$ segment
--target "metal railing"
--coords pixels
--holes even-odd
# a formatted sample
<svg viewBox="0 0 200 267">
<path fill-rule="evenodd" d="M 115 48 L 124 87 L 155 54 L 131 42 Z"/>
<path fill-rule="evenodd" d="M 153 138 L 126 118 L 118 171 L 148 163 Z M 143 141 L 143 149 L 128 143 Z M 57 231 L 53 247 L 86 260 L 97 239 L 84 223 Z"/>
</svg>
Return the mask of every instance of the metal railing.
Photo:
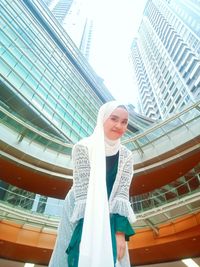
<svg viewBox="0 0 200 267">
<path fill-rule="evenodd" d="M 137 150 L 139 154 L 144 153 L 144 147 L 165 136 L 166 136 L 170 139 L 169 134 L 182 127 L 186 127 L 189 131 L 190 127 L 190 123 L 196 121 L 197 125 L 200 125 L 200 101 L 197 102 L 189 106 L 185 109 L 179 113 L 174 115 L 166 120 L 159 123 L 139 134 L 134 137 L 124 140 L 123 143 L 126 146 L 133 152 Z M 31 142 L 38 142 L 44 145 L 44 148 L 48 147 L 54 150 L 58 153 L 60 152 L 62 153 L 71 154 L 73 144 L 67 143 L 57 137 L 52 135 L 45 131 L 37 128 L 29 123 L 25 121 L 21 118 L 19 118 L 17 114 L 13 114 L 4 107 L 0 106 L 0 122 L 15 130 L 18 135 L 18 141 L 21 142 L 25 136 L 29 138 Z M 200 133 L 200 126 L 199 131 Z"/>
<path fill-rule="evenodd" d="M 197 197 L 200 199 L 200 165 L 197 165 L 194 169 L 190 170 L 185 176 L 183 176 L 169 184 L 146 194 L 139 195 L 131 198 L 132 207 L 137 217 L 140 219 L 146 216 L 152 216 L 153 212 L 158 211 L 161 213 L 168 207 L 171 209 L 177 207 L 178 203 L 182 203 L 182 205 L 187 201 L 191 202 L 196 201 Z M 45 201 L 41 200 L 41 197 L 37 198 L 32 193 L 24 195 L 6 188 L 0 187 L 0 195 L 8 196 L 5 199 L 0 201 L 0 218 L 5 218 L 11 220 L 29 223 L 35 225 L 40 224 L 44 226 L 48 226 L 51 228 L 56 228 L 59 221 L 64 201 L 60 199 L 59 204 L 51 203 L 51 200 L 57 200 L 49 197 L 50 201 L 46 197 Z M 38 209 L 31 210 L 29 205 L 26 203 L 34 203 L 36 207 L 39 204 L 43 204 L 44 209 L 39 212 L 35 211 Z M 13 201 L 15 200 L 16 205 L 10 204 L 15 202 Z M 29 209 L 25 209 L 25 207 L 29 207 Z"/>
<path fill-rule="evenodd" d="M 137 214 L 153 209 L 154 209 L 172 202 L 179 200 L 184 197 L 187 196 L 194 194 L 197 192 L 200 192 L 200 169 L 196 172 L 193 168 L 190 172 L 176 180 L 162 187 L 150 192 L 143 194 L 131 197 L 131 204 L 134 211 Z M 191 174 L 192 175 L 189 179 L 188 176 Z"/>
</svg>

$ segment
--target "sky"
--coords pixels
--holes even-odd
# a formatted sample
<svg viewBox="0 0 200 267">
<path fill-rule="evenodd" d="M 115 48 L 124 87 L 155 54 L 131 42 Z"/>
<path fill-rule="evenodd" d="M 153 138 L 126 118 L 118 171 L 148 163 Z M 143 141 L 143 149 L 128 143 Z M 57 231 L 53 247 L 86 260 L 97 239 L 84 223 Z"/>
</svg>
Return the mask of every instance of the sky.
<svg viewBox="0 0 200 267">
<path fill-rule="evenodd" d="M 91 12 L 95 19 L 94 30 L 90 60 L 90 63 L 97 74 L 104 79 L 104 83 L 116 100 L 122 100 L 125 104 L 130 103 L 137 105 L 137 95 L 136 84 L 133 77 L 133 68 L 129 61 L 130 49 L 133 38 L 137 36 L 137 31 L 139 27 L 145 5 L 148 0 L 92 0 L 93 5 L 91 8 Z"/>
</svg>

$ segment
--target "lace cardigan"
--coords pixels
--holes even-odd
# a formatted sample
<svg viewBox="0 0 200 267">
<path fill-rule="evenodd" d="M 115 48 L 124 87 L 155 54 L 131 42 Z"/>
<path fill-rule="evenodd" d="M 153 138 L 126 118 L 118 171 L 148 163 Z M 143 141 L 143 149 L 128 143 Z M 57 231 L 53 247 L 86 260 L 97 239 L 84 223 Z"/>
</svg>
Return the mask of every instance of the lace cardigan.
<svg viewBox="0 0 200 267">
<path fill-rule="evenodd" d="M 67 261 L 67 257 L 66 250 L 68 246 L 71 239 L 72 234 L 79 219 L 83 218 L 84 216 L 89 178 L 90 169 L 89 156 L 87 147 L 83 145 L 78 143 L 73 148 L 73 153 L 72 151 L 74 169 L 73 176 L 73 185 L 67 195 L 65 199 L 61 220 L 59 225 L 57 238 L 53 253 L 50 260 L 49 267 L 59 267 L 68 266 Z M 128 218 L 129 222 L 132 223 L 136 220 L 135 216 L 130 204 L 129 199 L 129 189 L 133 174 L 133 159 L 131 153 L 125 146 L 121 145 L 119 152 L 119 156 L 118 169 L 117 174 L 109 200 L 109 207 L 110 213 L 117 213 Z M 128 249 L 127 251 L 127 255 L 121 263 L 121 267 L 129 267 L 130 265 L 128 254 Z"/>
<path fill-rule="evenodd" d="M 119 153 L 119 158 L 118 169 L 116 178 L 110 197 L 109 201 L 110 213 L 117 213 L 128 218 L 131 224 L 135 221 L 135 216 L 131 207 L 129 200 L 129 189 L 133 174 L 133 160 L 131 152 L 124 146 L 121 145 Z M 70 189 L 74 191 L 75 200 L 75 204 L 73 213 L 71 218 L 71 222 L 75 222 L 84 217 L 84 214 L 86 202 L 87 192 L 89 180 L 90 167 L 88 151 L 87 147 L 79 144 L 76 144 L 73 149 L 73 158 L 74 170 L 73 177 L 74 181 L 72 189 Z"/>
</svg>

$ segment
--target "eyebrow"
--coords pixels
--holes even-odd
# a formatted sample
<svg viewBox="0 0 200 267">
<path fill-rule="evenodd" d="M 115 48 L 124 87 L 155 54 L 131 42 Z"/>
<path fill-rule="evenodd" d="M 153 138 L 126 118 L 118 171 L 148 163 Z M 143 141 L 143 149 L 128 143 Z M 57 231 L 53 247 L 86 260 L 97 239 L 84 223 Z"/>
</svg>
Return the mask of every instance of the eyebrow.
<svg viewBox="0 0 200 267">
<path fill-rule="evenodd" d="M 119 116 L 112 114 L 111 113 L 110 117 L 119 118 L 121 118 Z M 129 120 L 126 118 L 122 118 L 122 120 L 127 121 Z"/>
</svg>

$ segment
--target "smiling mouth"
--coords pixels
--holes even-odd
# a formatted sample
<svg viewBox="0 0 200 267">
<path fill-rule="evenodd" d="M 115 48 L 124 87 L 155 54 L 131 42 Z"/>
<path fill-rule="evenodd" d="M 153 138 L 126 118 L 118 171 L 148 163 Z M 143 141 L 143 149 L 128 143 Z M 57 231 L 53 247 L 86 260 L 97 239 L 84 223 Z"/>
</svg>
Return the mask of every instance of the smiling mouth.
<svg viewBox="0 0 200 267">
<path fill-rule="evenodd" d="M 122 134 L 122 132 L 121 131 L 117 131 L 113 130 L 114 133 L 118 134 Z"/>
</svg>

